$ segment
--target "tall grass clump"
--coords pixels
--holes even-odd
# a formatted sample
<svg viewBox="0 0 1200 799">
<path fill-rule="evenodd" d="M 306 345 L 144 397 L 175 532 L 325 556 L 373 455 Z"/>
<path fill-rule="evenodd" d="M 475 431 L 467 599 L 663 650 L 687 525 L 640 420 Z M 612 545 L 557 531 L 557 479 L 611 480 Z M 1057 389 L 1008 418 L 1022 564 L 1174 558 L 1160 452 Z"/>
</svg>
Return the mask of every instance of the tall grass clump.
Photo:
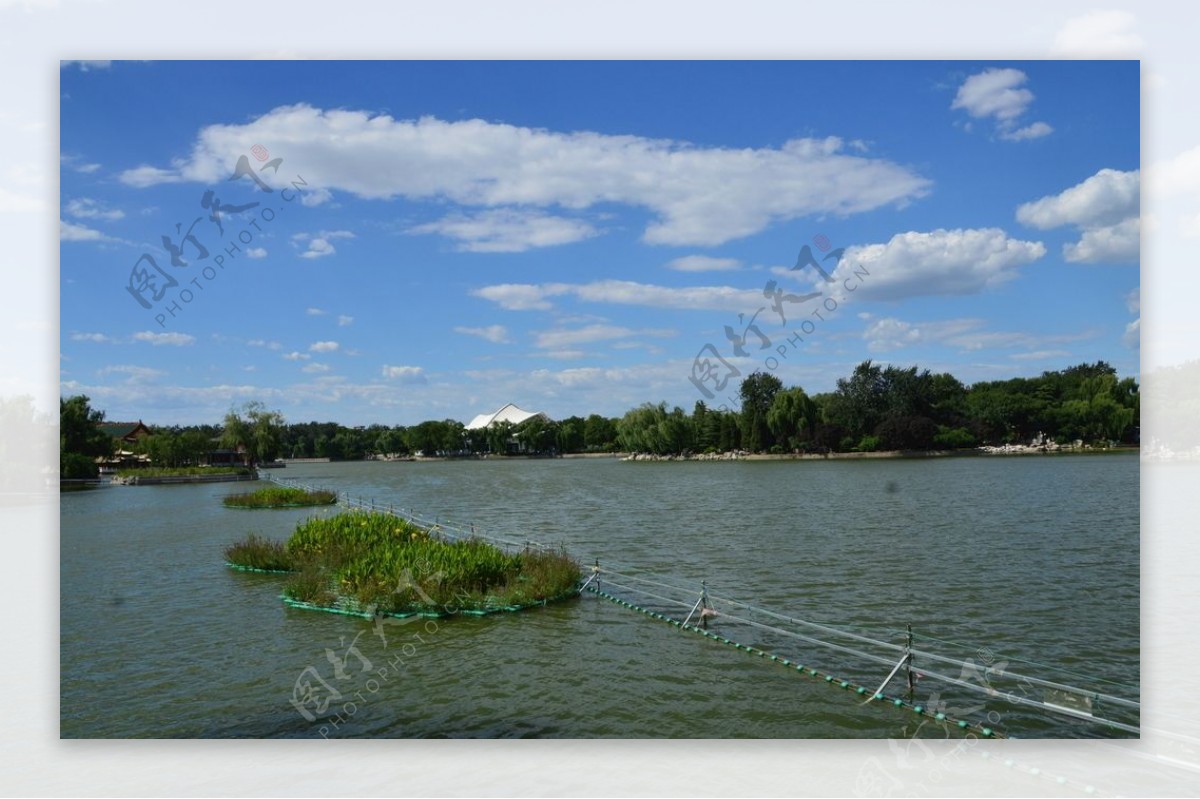
<svg viewBox="0 0 1200 799">
<path fill-rule="evenodd" d="M 254 508 L 259 509 L 301 507 L 335 504 L 338 496 L 333 492 L 321 489 L 310 491 L 294 487 L 268 486 L 249 493 L 230 495 L 223 498 L 223 503 L 226 507 L 239 508 Z"/>
<path fill-rule="evenodd" d="M 292 571 L 294 567 L 293 558 L 288 554 L 285 543 L 264 538 L 251 533 L 246 540 L 231 545 L 225 548 L 224 553 L 226 561 L 235 567 L 268 571 Z"/>
<path fill-rule="evenodd" d="M 429 612 L 444 613 L 512 608 L 565 597 L 577 588 L 581 570 L 565 552 L 546 553 L 529 550 L 511 555 L 480 539 L 451 541 L 388 514 L 353 511 L 326 518 L 312 518 L 300 523 L 285 548 L 295 573 L 283 589 L 288 598 L 317 605 L 387 613 Z"/>
</svg>

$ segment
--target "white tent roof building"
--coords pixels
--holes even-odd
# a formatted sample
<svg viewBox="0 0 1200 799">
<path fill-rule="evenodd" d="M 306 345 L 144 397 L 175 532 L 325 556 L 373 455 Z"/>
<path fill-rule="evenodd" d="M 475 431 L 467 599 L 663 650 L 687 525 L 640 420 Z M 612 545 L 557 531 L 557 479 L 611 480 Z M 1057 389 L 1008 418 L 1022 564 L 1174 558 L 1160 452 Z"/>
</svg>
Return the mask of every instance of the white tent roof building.
<svg viewBox="0 0 1200 799">
<path fill-rule="evenodd" d="M 465 426 L 466 430 L 486 429 L 500 422 L 508 422 L 514 425 L 518 425 L 532 418 L 539 416 L 547 418 L 543 412 L 531 412 L 523 410 L 510 402 L 492 414 L 480 414 L 476 416 Z"/>
</svg>

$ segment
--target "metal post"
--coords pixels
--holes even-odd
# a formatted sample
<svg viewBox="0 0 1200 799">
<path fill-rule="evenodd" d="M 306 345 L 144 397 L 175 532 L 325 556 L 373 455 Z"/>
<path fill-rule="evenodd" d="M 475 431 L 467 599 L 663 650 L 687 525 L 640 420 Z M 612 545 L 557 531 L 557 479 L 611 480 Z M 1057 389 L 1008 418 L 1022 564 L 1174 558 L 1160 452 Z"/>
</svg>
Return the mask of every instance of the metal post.
<svg viewBox="0 0 1200 799">
<path fill-rule="evenodd" d="M 703 629 L 707 630 L 707 618 L 708 614 L 704 612 L 710 608 L 708 598 L 706 580 L 702 580 L 701 609 L 701 624 Z"/>
<path fill-rule="evenodd" d="M 597 558 L 594 562 L 593 572 L 595 577 L 595 589 L 598 594 L 600 591 L 600 570 L 599 563 Z"/>
<path fill-rule="evenodd" d="M 905 665 L 907 674 L 908 692 L 909 699 L 911 700 L 915 692 L 915 681 L 914 674 L 912 670 L 912 661 L 913 657 L 912 653 L 913 639 L 911 624 L 907 624 L 907 630 L 906 647 L 907 655 L 905 659 Z"/>
</svg>

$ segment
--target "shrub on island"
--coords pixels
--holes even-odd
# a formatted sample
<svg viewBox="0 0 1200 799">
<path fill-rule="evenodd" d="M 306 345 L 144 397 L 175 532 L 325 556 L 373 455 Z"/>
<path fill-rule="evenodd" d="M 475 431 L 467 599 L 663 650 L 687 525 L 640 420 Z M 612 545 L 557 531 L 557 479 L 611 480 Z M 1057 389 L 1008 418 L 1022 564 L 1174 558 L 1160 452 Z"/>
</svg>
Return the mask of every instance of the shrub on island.
<svg viewBox="0 0 1200 799">
<path fill-rule="evenodd" d="M 363 615 L 451 614 L 458 612 L 479 613 L 518 609 L 576 595 L 581 575 L 580 568 L 565 552 L 528 549 L 512 554 L 480 539 L 453 541 L 388 514 L 353 511 L 330 517 L 311 518 L 301 523 L 283 548 L 282 560 L 274 560 L 276 552 L 254 537 L 225 551 L 230 566 L 266 570 L 261 563 L 283 564 L 292 573 L 282 591 L 286 600 L 299 606 Z"/>
<path fill-rule="evenodd" d="M 250 493 L 231 495 L 222 498 L 225 507 L 251 509 L 291 508 L 336 504 L 337 496 L 334 492 L 320 489 L 310 491 L 293 487 L 268 486 Z"/>
</svg>

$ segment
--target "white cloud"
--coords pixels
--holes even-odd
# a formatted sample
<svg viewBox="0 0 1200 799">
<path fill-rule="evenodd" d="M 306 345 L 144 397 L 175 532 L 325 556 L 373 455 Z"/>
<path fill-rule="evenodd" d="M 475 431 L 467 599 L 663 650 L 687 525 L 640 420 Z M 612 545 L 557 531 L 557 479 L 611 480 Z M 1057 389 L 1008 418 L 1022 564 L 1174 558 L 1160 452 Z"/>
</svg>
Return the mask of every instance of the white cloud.
<svg viewBox="0 0 1200 799">
<path fill-rule="evenodd" d="M 1045 122 L 1035 122 L 1025 127 L 1010 131 L 1002 131 L 998 134 L 1003 140 L 1016 141 L 1027 140 L 1041 137 L 1049 134 L 1053 132 L 1053 128 Z"/>
<path fill-rule="evenodd" d="M 430 117 L 407 121 L 351 110 L 321 110 L 304 104 L 280 107 L 244 125 L 211 125 L 201 130 L 188 159 L 165 169 L 146 166 L 123 173 L 122 180 L 137 187 L 178 179 L 210 184 L 229 175 L 228 153 L 244 151 L 259 141 L 274 141 L 287 148 L 289 162 L 313 188 L 345 191 L 362 198 L 448 200 L 463 205 L 490 208 L 562 208 L 578 210 L 606 202 L 647 208 L 654 216 L 643 236 L 649 244 L 714 245 L 761 231 L 770 224 L 816 213 L 850 214 L 903 203 L 927 193 L 931 183 L 905 166 L 846 152 L 842 139 L 793 139 L 776 148 L 707 148 L 679 141 L 583 131 L 567 133 L 521 127 L 476 119 L 450 122 Z"/>
<path fill-rule="evenodd" d="M 1123 343 L 1128 347 L 1134 349 L 1140 349 L 1140 318 L 1129 323 L 1126 328 L 1122 338 Z"/>
<path fill-rule="evenodd" d="M 296 351 L 282 355 L 285 360 L 294 361 L 307 360 L 311 358 L 310 355 Z"/>
<path fill-rule="evenodd" d="M 454 331 L 462 334 L 476 336 L 494 343 L 509 343 L 509 339 L 508 332 L 505 326 L 497 324 L 478 328 L 456 326 Z"/>
<path fill-rule="evenodd" d="M 330 240 L 341 238 L 355 238 L 355 234 L 349 231 L 342 230 L 322 231 L 316 234 L 300 233 L 292 235 L 293 243 L 307 242 L 307 249 L 301 253 L 301 257 L 313 259 L 336 254 L 336 249 Z"/>
<path fill-rule="evenodd" d="M 195 341 L 195 337 L 191 335 L 174 332 L 159 333 L 150 331 L 143 331 L 134 334 L 133 339 L 137 341 L 147 342 L 155 346 L 167 345 L 178 346 L 192 345 Z"/>
<path fill-rule="evenodd" d="M 581 301 L 691 310 L 728 310 L 737 311 L 752 310 L 762 305 L 763 291 L 723 286 L 707 286 L 673 287 L 618 280 L 607 280 L 583 284 L 502 284 L 474 290 L 472 294 L 495 302 L 507 310 L 545 310 L 552 307 L 546 298 L 571 294 Z"/>
<path fill-rule="evenodd" d="M 1127 309 L 1132 313 L 1140 313 L 1140 286 L 1133 289 L 1126 295 L 1125 300 Z"/>
<path fill-rule="evenodd" d="M 966 318 L 921 322 L 908 322 L 890 316 L 873 320 L 862 335 L 870 352 L 883 353 L 916 346 L 947 346 L 964 351 L 1044 346 L 1049 343 L 1062 343 L 1091 337 L 1094 333 L 1038 334 L 1016 331 L 989 331 L 984 329 L 985 320 L 976 318 Z M 1021 353 L 1010 355 L 1014 359 L 1035 359 L 1064 353 L 1060 351 L 1041 350 L 1037 352 Z"/>
<path fill-rule="evenodd" d="M 1140 170 L 1120 171 L 1106 168 L 1076 185 L 1056 195 L 1050 195 L 1017 207 L 1017 219 L 1024 224 L 1040 229 L 1048 229 L 1069 224 L 1085 228 L 1113 224 L 1137 215 L 1140 207 Z"/>
<path fill-rule="evenodd" d="M 648 329 L 636 330 L 624 327 L 600 324 L 595 324 L 580 328 L 543 331 L 536 335 L 535 344 L 538 348 L 559 350 L 576 345 L 608 340 L 621 339 L 638 336 L 667 337 L 675 335 L 675 331 L 671 330 Z"/>
<path fill-rule="evenodd" d="M 246 342 L 248 346 L 259 347 L 263 347 L 272 350 L 278 350 L 282 348 L 282 345 L 276 341 L 270 341 L 262 339 L 253 339 Z"/>
<path fill-rule="evenodd" d="M 959 88 L 950 108 L 964 110 L 972 117 L 978 119 L 991 118 L 995 120 L 997 133 L 1003 139 L 1011 141 L 1027 140 L 1044 136 L 1052 132 L 1053 128 L 1045 122 L 1035 122 L 1022 128 L 1017 127 L 1019 118 L 1024 114 L 1034 99 L 1034 93 L 1022 86 L 1027 80 L 1027 75 L 1021 70 L 1010 68 L 989 68 L 980 73 L 969 76 Z"/>
<path fill-rule="evenodd" d="M 849 247 L 831 276 L 840 283 L 850 279 L 856 282 L 855 296 L 862 299 L 893 300 L 922 296 L 975 294 L 1002 284 L 1017 277 L 1019 268 L 1042 257 L 1046 251 L 1042 243 L 1014 239 L 998 228 L 909 232 L 894 235 L 888 243 Z M 854 274 L 863 269 L 870 273 L 860 278 Z"/>
<path fill-rule="evenodd" d="M 315 363 L 310 363 L 304 366 L 301 371 L 311 374 L 324 373 L 330 371 L 331 367 L 326 364 L 313 362 Z"/>
<path fill-rule="evenodd" d="M 1034 361 L 1064 358 L 1070 355 L 1067 350 L 1042 350 L 1008 354 L 1010 359 L 1022 361 Z"/>
<path fill-rule="evenodd" d="M 303 206 L 308 207 L 315 207 L 325 203 L 332 199 L 332 194 L 328 190 L 321 188 L 315 189 L 307 190 L 300 194 L 300 201 Z"/>
<path fill-rule="evenodd" d="M 561 350 L 553 350 L 535 354 L 535 357 L 540 357 L 559 360 L 577 360 L 585 357 L 586 353 L 581 350 L 567 349 Z"/>
<path fill-rule="evenodd" d="M 112 241 L 112 239 L 99 231 L 88 227 L 60 220 L 60 240 L 65 241 Z"/>
<path fill-rule="evenodd" d="M 1064 244 L 1064 256 L 1067 261 L 1081 263 L 1138 263 L 1140 256 L 1140 219 L 1132 218 L 1112 226 L 1084 230 L 1079 242 Z"/>
<path fill-rule="evenodd" d="M 332 255 L 336 252 L 336 248 L 325 239 L 321 238 L 314 238 L 308 242 L 307 250 L 301 253 L 301 257 L 312 259 Z"/>
<path fill-rule="evenodd" d="M 268 252 L 265 248 L 259 247 L 255 247 L 249 248 L 245 251 L 246 256 L 252 259 L 261 259 L 267 257 Z"/>
<path fill-rule="evenodd" d="M 354 321 L 354 317 L 347 315 L 339 315 L 337 318 L 337 322 L 338 326 L 347 326 L 351 325 Z"/>
<path fill-rule="evenodd" d="M 339 343 L 335 341 L 319 341 L 312 344 L 308 349 L 312 352 L 320 352 L 324 353 L 337 351 L 339 348 Z"/>
<path fill-rule="evenodd" d="M 722 258 L 699 255 L 689 255 L 672 260 L 666 264 L 666 268 L 677 271 L 688 272 L 735 271 L 741 269 L 741 262 L 734 258 Z"/>
<path fill-rule="evenodd" d="M 108 336 L 101 333 L 75 333 L 71 335 L 71 339 L 75 341 L 88 341 L 98 343 L 108 343 L 114 341 Z"/>
<path fill-rule="evenodd" d="M 1078 263 L 1138 263 L 1140 247 L 1140 170 L 1121 171 L 1105 168 L 1080 183 L 1061 192 L 1019 206 L 1016 213 L 1017 219 L 1027 225 L 1041 229 L 1048 229 L 1065 225 L 1073 225 L 1082 231 L 1080 242 L 1064 244 L 1063 252 L 1066 260 Z"/>
<path fill-rule="evenodd" d="M 312 316 L 322 316 L 327 314 L 328 312 L 322 309 L 313 307 L 307 307 L 306 310 L 306 314 Z"/>
<path fill-rule="evenodd" d="M 396 379 L 406 383 L 422 383 L 426 382 L 423 368 L 414 366 L 390 366 L 385 364 L 382 368 L 382 374 L 385 378 Z"/>
<path fill-rule="evenodd" d="M 1131 30 L 1136 22 L 1135 16 L 1130 12 L 1121 10 L 1094 10 L 1068 20 L 1056 35 L 1051 49 L 1054 54 L 1093 57 L 1110 57 L 1114 55 L 1131 55 L 1137 53 L 1144 45 L 1142 38 Z"/>
<path fill-rule="evenodd" d="M 597 235 L 598 231 L 591 225 L 581 220 L 549 215 L 534 211 L 522 211 L 507 209 L 495 209 L 470 215 L 455 213 L 436 221 L 411 228 L 408 232 L 418 234 L 436 233 L 459 241 L 457 250 L 471 252 L 521 252 L 532 248 L 562 245 L 579 241 Z"/>
<path fill-rule="evenodd" d="M 158 168 L 148 165 L 142 165 L 135 168 L 123 171 L 119 177 L 121 183 L 138 188 L 143 188 L 166 183 L 177 183 L 182 182 L 186 179 L 175 170 Z"/>
<path fill-rule="evenodd" d="M 127 380 L 132 383 L 137 383 L 149 381 L 157 377 L 163 376 L 168 373 L 161 370 L 146 367 L 131 365 L 116 365 L 103 368 L 96 373 L 100 376 L 105 376 L 111 374 L 122 374 L 127 376 Z"/>
<path fill-rule="evenodd" d="M 125 216 L 124 212 L 118 209 L 108 209 L 96 200 L 89 198 L 78 198 L 70 200 L 67 204 L 66 209 L 68 214 L 76 218 L 95 219 L 110 221 L 121 219 Z"/>
</svg>

